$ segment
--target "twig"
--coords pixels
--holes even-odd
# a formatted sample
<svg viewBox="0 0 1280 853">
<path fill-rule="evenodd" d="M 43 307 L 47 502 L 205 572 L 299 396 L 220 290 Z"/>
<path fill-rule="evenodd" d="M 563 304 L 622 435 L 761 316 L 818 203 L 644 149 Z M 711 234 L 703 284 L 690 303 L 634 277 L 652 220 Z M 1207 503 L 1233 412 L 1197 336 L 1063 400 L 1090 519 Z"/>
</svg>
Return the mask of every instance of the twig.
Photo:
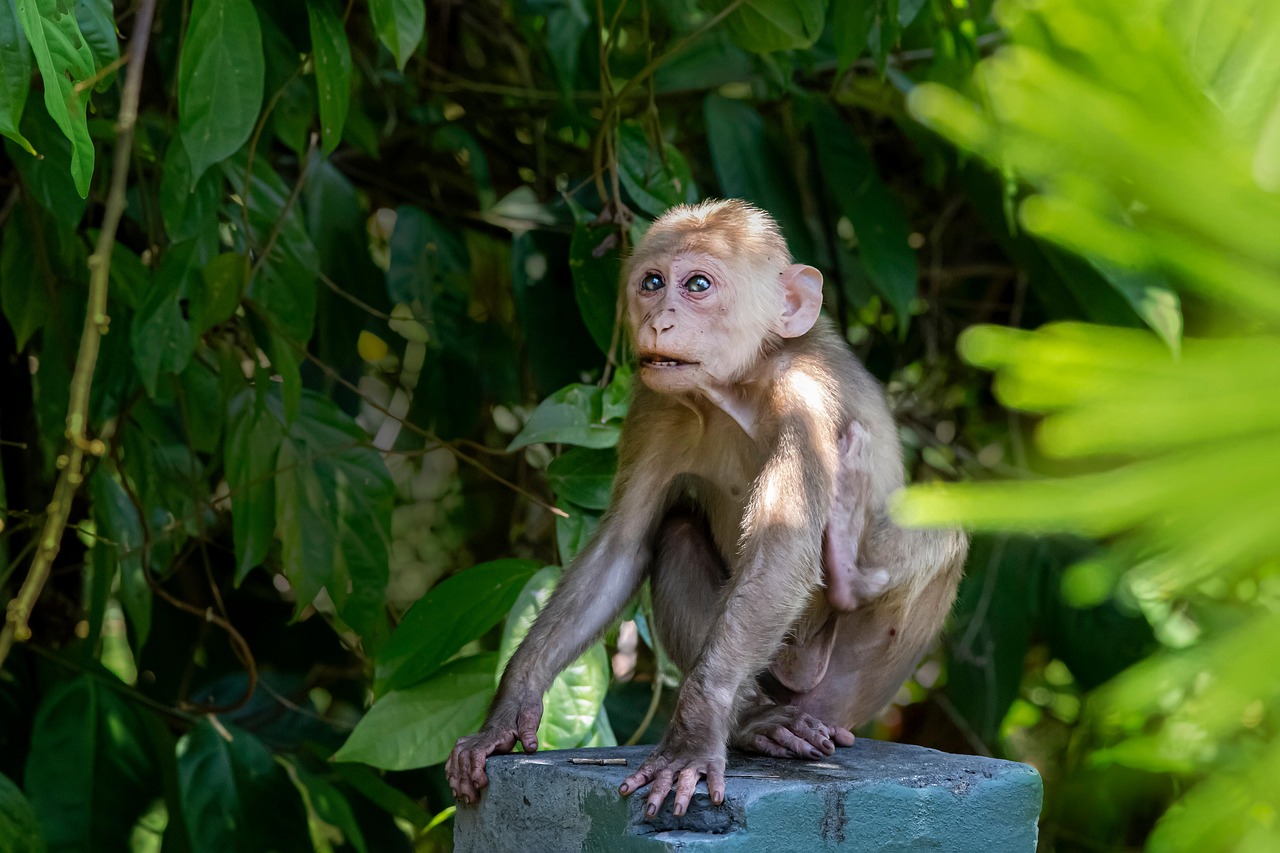
<svg viewBox="0 0 1280 853">
<path fill-rule="evenodd" d="M 83 481 L 83 465 L 86 452 L 100 457 L 106 450 L 103 441 L 88 439 L 89 398 L 102 338 L 108 328 L 107 304 L 110 266 L 117 228 L 126 205 L 129 166 L 138 110 L 144 62 L 157 0 L 140 0 L 127 56 L 134 58 L 129 63 L 116 125 L 117 139 L 113 160 L 111 182 L 95 250 L 88 260 L 90 278 L 85 323 L 72 378 L 67 420 L 68 453 L 59 459 L 61 470 L 32 566 L 17 596 L 8 604 L 5 627 L 0 633 L 0 667 L 6 658 L 13 642 L 30 639 L 29 616 L 51 572 L 69 516 L 74 495 Z"/>
</svg>

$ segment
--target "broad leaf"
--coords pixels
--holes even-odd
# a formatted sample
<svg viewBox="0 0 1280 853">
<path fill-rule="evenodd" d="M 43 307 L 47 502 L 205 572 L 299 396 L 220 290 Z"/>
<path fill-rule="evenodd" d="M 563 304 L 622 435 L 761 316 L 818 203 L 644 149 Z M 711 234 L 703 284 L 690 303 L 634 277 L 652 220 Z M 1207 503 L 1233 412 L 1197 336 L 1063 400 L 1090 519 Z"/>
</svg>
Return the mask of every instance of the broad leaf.
<svg viewBox="0 0 1280 853">
<path fill-rule="evenodd" d="M 826 0 L 747 0 L 725 20 L 725 25 L 736 42 L 745 49 L 758 53 L 809 48 L 822 33 L 826 11 Z M 730 0 L 712 0 L 706 4 L 709 11 L 718 12 L 729 5 Z M 837 2 L 853 2 L 853 0 L 837 0 Z"/>
<path fill-rule="evenodd" d="M 197 238 L 174 246 L 166 253 L 153 278 L 131 327 L 131 337 L 135 364 L 150 397 L 155 398 L 160 375 L 183 372 L 199 340 L 199 333 L 189 319 L 190 306 L 200 300 L 204 287 L 202 271 L 208 259 L 210 239 Z"/>
<path fill-rule="evenodd" d="M 140 650 L 146 643 L 151 626 L 152 592 L 147 582 L 142 561 L 144 542 L 142 523 L 135 505 L 120 483 L 107 466 L 98 466 L 90 479 L 93 513 L 104 555 L 120 567 L 120 597 L 137 636 L 137 646 Z M 109 567 L 108 571 L 114 574 L 114 569 Z"/>
<path fill-rule="evenodd" d="M 290 424 L 280 447 L 277 463 L 275 516 L 282 547 L 282 569 L 293 587 L 299 612 L 325 588 L 343 620 L 360 634 L 368 651 L 376 651 L 387 631 L 383 604 L 388 575 L 389 526 L 394 487 L 381 455 L 367 445 L 367 435 L 329 399 L 311 394 L 303 395 L 300 416 Z"/>
<path fill-rule="evenodd" d="M 475 731 L 482 725 L 487 708 L 495 690 L 495 673 L 498 657 L 495 653 L 485 653 L 454 661 L 438 671 L 434 677 L 411 688 L 391 692 L 374 704 L 332 759 L 339 762 L 358 761 L 383 769 L 400 770 L 429 766 L 443 762 L 459 737 Z"/>
<path fill-rule="evenodd" d="M 591 510 L 603 510 L 608 506 L 617 465 L 617 454 L 611 449 L 574 448 L 557 457 L 547 469 L 548 483 L 558 498 Z"/>
<path fill-rule="evenodd" d="M 387 275 L 388 295 L 393 302 L 419 306 L 430 313 L 437 291 L 450 289 L 464 282 L 470 267 L 470 258 L 465 242 L 453 228 L 416 207 L 403 206 L 397 209 L 394 229 L 390 241 L 390 264 Z"/>
<path fill-rule="evenodd" d="M 614 327 L 617 316 L 621 262 L 617 227 L 611 224 L 597 225 L 580 221 L 575 227 L 570 249 L 570 267 L 572 272 L 574 291 L 583 320 L 601 352 L 608 353 L 614 341 Z"/>
<path fill-rule="evenodd" d="M 316 75 L 321 125 L 322 152 L 327 155 L 336 148 L 341 139 L 350 103 L 352 63 L 350 50 L 342 19 L 335 9 L 332 0 L 308 0 L 307 9 Z"/>
<path fill-rule="evenodd" d="M 193 185 L 210 166 L 231 156 L 249 139 L 262 104 L 265 68 L 262 47 L 262 33 L 252 0 L 194 0 L 178 69 L 178 100 L 179 126 L 183 143 L 190 160 Z"/>
<path fill-rule="evenodd" d="M 119 42 L 116 31 L 112 0 L 75 0 L 75 15 L 80 31 L 89 47 L 99 73 L 119 60 Z M 95 91 L 102 92 L 110 88 L 116 77 L 115 71 L 102 75 L 95 87 Z"/>
<path fill-rule="evenodd" d="M 237 252 L 225 252 L 215 256 L 206 264 L 201 272 L 203 287 L 190 306 L 190 319 L 193 330 L 197 336 L 230 319 L 239 306 L 246 267 L 246 258 Z"/>
<path fill-rule="evenodd" d="M 378 38 L 391 52 L 399 69 L 403 70 L 412 54 L 424 37 L 425 21 L 425 9 L 424 0 L 370 0 L 369 4 L 373 25 Z"/>
<path fill-rule="evenodd" d="M 917 293 L 917 274 L 915 253 L 908 243 L 909 226 L 900 204 L 880 179 L 869 153 L 831 105 L 815 99 L 811 101 L 813 128 L 823 175 L 838 203 L 841 212 L 852 223 L 858 242 L 858 252 L 875 286 L 894 308 L 900 324 L 905 327 L 910 315 L 910 306 Z"/>
<path fill-rule="evenodd" d="M 305 769 L 301 764 L 280 760 L 283 766 L 301 797 L 307 813 L 313 849 L 321 853 L 333 853 L 335 845 L 349 845 L 359 853 L 367 853 L 368 848 L 349 801 L 339 789 L 324 778 Z"/>
<path fill-rule="evenodd" d="M 44 243 L 37 235 L 44 217 L 10 216 L 4 228 L 0 249 L 0 308 L 14 332 L 18 350 L 22 350 L 34 334 L 41 329 L 50 318 L 53 300 L 53 281 L 48 277 L 31 274 L 41 267 L 36 253 Z"/>
<path fill-rule="evenodd" d="M 591 511 L 575 505 L 567 500 L 557 501 L 557 507 L 566 513 L 567 517 L 556 517 L 555 522 L 558 553 L 562 564 L 567 565 L 587 544 L 599 521 L 600 513 Z"/>
<path fill-rule="evenodd" d="M 40 826 L 33 808 L 20 789 L 7 777 L 0 773 L 0 853 L 43 853 L 46 849 L 41 833 Z"/>
<path fill-rule="evenodd" d="M 868 49 L 868 37 L 876 17 L 877 0 L 838 0 L 832 8 L 832 28 L 838 61 L 838 70 L 843 73 Z"/>
<path fill-rule="evenodd" d="M 618 424 L 606 421 L 603 415 L 604 389 L 576 382 L 555 392 L 540 403 L 522 430 L 508 446 L 509 451 L 537 443 L 564 443 L 594 448 L 607 448 L 616 445 L 621 430 Z"/>
<path fill-rule="evenodd" d="M 34 155 L 36 151 L 30 142 L 20 133 L 19 129 L 31 83 L 31 68 L 32 58 L 29 44 L 22 30 L 14 7 L 7 3 L 0 3 L 0 134 L 14 141 L 28 153 Z"/>
<path fill-rule="evenodd" d="M 165 228 L 172 241 L 188 240 L 214 219 L 222 188 L 222 174 L 217 170 L 206 170 L 197 180 L 192 172 L 190 160 L 180 136 L 174 136 L 170 141 L 165 155 L 159 193 L 160 209 Z"/>
<path fill-rule="evenodd" d="M 609 660 L 602 643 L 597 642 L 558 675 L 543 698 L 544 712 L 537 736 L 540 749 L 564 749 L 578 747 L 589 737 L 601 709 L 610 676 Z M 523 640 L 552 593 L 559 579 L 560 569 L 550 566 L 536 573 L 526 585 L 507 619 L 499 652 L 503 667 Z"/>
<path fill-rule="evenodd" d="M 252 391 L 245 391 L 232 401 L 229 412 L 229 433 L 225 448 L 225 471 L 231 494 L 233 533 L 236 563 L 235 582 L 238 586 L 250 570 L 263 562 L 273 541 L 275 525 L 275 483 L 276 461 L 284 433 L 278 421 Z"/>
<path fill-rule="evenodd" d="M 653 150 L 643 129 L 637 121 L 626 121 L 619 126 L 618 149 L 619 177 L 628 194 L 641 209 L 653 216 L 660 216 L 668 207 L 697 200 L 697 193 L 688 163 L 678 149 L 664 141 L 660 152 Z"/>
<path fill-rule="evenodd" d="M 253 736 L 226 722 L 203 718 L 177 744 L 177 761 L 183 812 L 193 853 L 222 853 L 233 850 L 249 853 L 310 849 L 306 815 L 297 793 L 266 747 Z"/>
<path fill-rule="evenodd" d="M 1143 270 L 1126 269 L 1102 262 L 1094 262 L 1093 266 L 1130 304 L 1138 315 L 1169 347 L 1174 354 L 1180 353 L 1183 327 L 1180 297 L 1160 275 Z"/>
<path fill-rule="evenodd" d="M 408 610 L 387 643 L 378 654 L 375 671 L 379 692 L 405 688 L 431 675 L 462 647 L 481 636 L 505 617 L 524 585 L 541 564 L 532 560 L 504 559 L 481 564 L 452 576 L 434 587 Z"/>
<path fill-rule="evenodd" d="M 143 724 L 132 704 L 97 679 L 86 675 L 56 686 L 44 696 L 37 711 L 25 773 L 24 786 L 39 819 L 50 853 L 126 849 L 134 823 L 158 791 L 159 781 L 155 758 L 149 748 Z"/>
<path fill-rule="evenodd" d="M 94 167 L 94 151 L 86 121 L 87 95 L 80 91 L 80 84 L 93 77 L 95 71 L 92 53 L 64 0 L 16 0 L 16 11 L 36 60 L 44 86 L 44 101 L 49 114 L 72 144 L 71 172 L 80 198 L 86 198 Z"/>
<path fill-rule="evenodd" d="M 40 154 L 35 158 L 21 150 L 18 144 L 11 141 L 5 143 L 6 150 L 21 174 L 25 186 L 39 203 L 61 223 L 75 229 L 83 219 L 87 204 L 77 188 L 72 170 L 73 150 L 71 143 L 44 109 L 37 105 L 26 111 L 21 123 L 22 132 Z"/>
</svg>

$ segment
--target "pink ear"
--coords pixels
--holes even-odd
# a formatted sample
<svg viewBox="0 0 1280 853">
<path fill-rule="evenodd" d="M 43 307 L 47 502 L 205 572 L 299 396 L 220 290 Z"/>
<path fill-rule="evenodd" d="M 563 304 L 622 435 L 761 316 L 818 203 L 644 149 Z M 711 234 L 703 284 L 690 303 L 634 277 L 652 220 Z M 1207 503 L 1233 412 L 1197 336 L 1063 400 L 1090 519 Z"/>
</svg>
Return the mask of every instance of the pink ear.
<svg viewBox="0 0 1280 853">
<path fill-rule="evenodd" d="M 817 321 L 823 300 L 822 289 L 823 278 L 820 272 L 813 267 L 801 264 L 793 264 L 781 272 L 780 279 L 784 288 L 784 308 L 778 331 L 785 338 L 799 337 L 809 331 Z"/>
</svg>

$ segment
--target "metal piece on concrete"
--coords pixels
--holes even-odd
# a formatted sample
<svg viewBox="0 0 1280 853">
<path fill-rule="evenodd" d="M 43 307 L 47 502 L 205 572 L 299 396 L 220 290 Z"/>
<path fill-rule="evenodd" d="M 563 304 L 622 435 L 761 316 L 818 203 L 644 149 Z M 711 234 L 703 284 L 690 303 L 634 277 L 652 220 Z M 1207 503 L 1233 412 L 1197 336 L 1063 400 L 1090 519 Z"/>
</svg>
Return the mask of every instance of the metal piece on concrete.
<svg viewBox="0 0 1280 853">
<path fill-rule="evenodd" d="M 725 804 L 712 806 L 704 783 L 700 783 L 685 817 L 674 818 L 670 794 L 657 817 L 644 821 L 645 790 L 624 800 L 616 791 L 622 780 L 641 765 L 651 748 L 645 746 L 547 752 L 490 758 L 488 765 L 490 784 L 477 807 L 458 806 L 455 825 L 456 853 L 554 853 L 558 851 L 770 851 L 830 851 L 980 853 L 1034 853 L 1043 786 L 1036 770 L 1024 764 L 982 757 L 953 755 L 915 746 L 861 739 L 822 761 L 783 760 L 730 753 Z M 569 763 L 572 758 L 627 759 L 627 766 Z"/>
</svg>

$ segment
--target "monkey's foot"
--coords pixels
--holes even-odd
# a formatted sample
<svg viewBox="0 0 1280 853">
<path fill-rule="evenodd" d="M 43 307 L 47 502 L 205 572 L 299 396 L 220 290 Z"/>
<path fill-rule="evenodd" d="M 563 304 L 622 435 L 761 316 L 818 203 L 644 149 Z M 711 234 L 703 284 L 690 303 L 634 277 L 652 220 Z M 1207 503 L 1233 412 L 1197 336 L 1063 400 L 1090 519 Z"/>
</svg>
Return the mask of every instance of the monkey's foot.
<svg viewBox="0 0 1280 853">
<path fill-rule="evenodd" d="M 646 819 L 656 815 L 668 793 L 674 788 L 675 794 L 673 812 L 677 817 L 685 814 L 697 783 L 705 777 L 709 796 L 715 805 L 723 804 L 725 793 L 725 759 L 723 746 L 702 750 L 692 745 L 668 745 L 665 739 L 648 757 L 637 772 L 627 777 L 619 788 L 619 793 L 628 796 L 647 784 L 652 783 L 647 798 Z"/>
<path fill-rule="evenodd" d="M 855 738 L 849 730 L 839 726 L 829 725 L 791 705 L 763 705 L 744 711 L 739 718 L 739 729 L 730 739 L 731 746 L 744 751 L 782 758 L 820 759 L 834 753 L 836 746 L 852 746 Z"/>
</svg>

